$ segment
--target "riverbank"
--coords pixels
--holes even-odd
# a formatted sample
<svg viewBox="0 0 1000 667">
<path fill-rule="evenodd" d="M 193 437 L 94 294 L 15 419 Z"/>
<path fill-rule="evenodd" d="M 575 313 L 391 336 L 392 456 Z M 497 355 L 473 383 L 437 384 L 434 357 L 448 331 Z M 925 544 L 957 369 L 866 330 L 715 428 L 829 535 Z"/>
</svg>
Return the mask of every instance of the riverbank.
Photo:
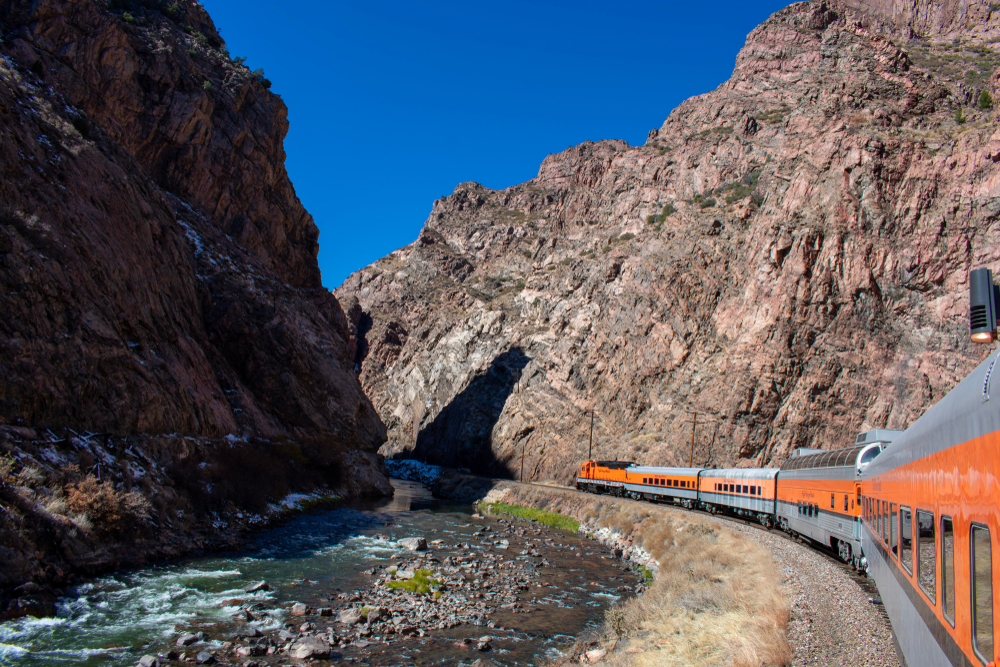
<svg viewBox="0 0 1000 667">
<path fill-rule="evenodd" d="M 579 533 L 517 519 L 495 518 L 473 514 L 473 507 L 436 500 L 418 483 L 393 480 L 396 491 L 392 499 L 304 512 L 255 537 L 250 548 L 110 574 L 73 588 L 60 602 L 59 617 L 52 619 L 20 619 L 0 624 L 0 663 L 17 667 L 40 667 L 59 661 L 103 667 L 132 667 L 145 656 L 164 665 L 206 661 L 234 667 L 253 661 L 259 666 L 301 665 L 311 658 L 384 667 L 406 664 L 449 666 L 484 660 L 484 664 L 507 665 L 543 664 L 572 647 L 578 635 L 598 627 L 610 605 L 635 595 L 641 579 L 608 550 Z"/>
<path fill-rule="evenodd" d="M 375 454 L 327 447 L 321 461 L 308 444 L 243 437 L 201 438 L 176 436 L 118 436 L 57 430 L 0 427 L 0 563 L 0 619 L 53 615 L 57 598 L 70 585 L 112 571 L 175 559 L 187 555 L 241 547 L 245 539 L 295 511 L 339 499 L 390 495 L 392 490 L 379 459 Z"/>
<path fill-rule="evenodd" d="M 655 582 L 641 595 L 609 610 L 600 630 L 578 642 L 565 658 L 554 661 L 556 665 L 583 663 L 620 666 L 662 666 L 730 665 L 737 667 L 783 666 L 792 664 L 793 651 L 788 637 L 791 600 L 773 558 L 753 540 L 712 520 L 673 508 L 601 496 L 590 496 L 566 490 L 498 481 L 482 500 L 483 505 L 500 502 L 555 512 L 580 521 L 580 531 L 611 547 L 617 557 L 651 570 Z"/>
</svg>

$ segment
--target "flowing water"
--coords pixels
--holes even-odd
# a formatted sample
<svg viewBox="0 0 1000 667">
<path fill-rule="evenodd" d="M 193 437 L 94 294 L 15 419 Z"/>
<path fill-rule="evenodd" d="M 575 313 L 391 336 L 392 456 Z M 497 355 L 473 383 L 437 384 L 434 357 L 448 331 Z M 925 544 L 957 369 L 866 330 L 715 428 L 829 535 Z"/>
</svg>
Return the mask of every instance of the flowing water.
<svg viewBox="0 0 1000 667">
<path fill-rule="evenodd" d="M 296 601 L 315 607 L 338 607 L 328 600 L 342 592 L 365 591 L 372 585 L 371 568 L 387 564 L 399 551 L 396 539 L 413 536 L 444 540 L 447 555 L 474 554 L 489 547 L 478 540 L 482 526 L 499 527 L 495 519 L 472 519 L 472 507 L 449 506 L 435 499 L 419 484 L 393 479 L 396 495 L 390 502 L 314 511 L 294 517 L 279 527 L 261 533 L 245 551 L 185 559 L 171 564 L 108 575 L 71 589 L 60 602 L 54 618 L 26 618 L 0 624 L 0 665 L 31 667 L 43 665 L 131 666 L 144 654 L 166 653 L 182 632 L 205 632 L 207 640 L 191 648 L 216 652 L 223 663 L 241 664 L 244 659 L 228 658 L 222 643 L 253 627 L 270 634 L 294 620 L 286 611 Z M 407 664 L 470 664 L 483 654 L 455 645 L 456 640 L 490 634 L 495 641 L 488 657 L 502 664 L 538 664 L 571 644 L 576 633 L 601 621 L 605 608 L 635 584 L 636 579 L 611 559 L 601 547 L 574 534 L 552 530 L 560 547 L 534 546 L 548 564 L 539 570 L 539 586 L 524 593 L 525 602 L 535 606 L 535 613 L 492 615 L 496 629 L 466 624 L 420 637 L 374 643 L 365 649 L 349 645 L 336 651 L 331 663 L 382 665 Z M 249 623 L 233 618 L 233 614 L 251 602 L 266 610 Z M 248 583 L 266 579 L 271 590 L 247 594 L 243 589 Z M 262 665 L 295 663 L 280 654 L 254 659 Z M 512 555 L 521 546 L 511 538 Z"/>
</svg>

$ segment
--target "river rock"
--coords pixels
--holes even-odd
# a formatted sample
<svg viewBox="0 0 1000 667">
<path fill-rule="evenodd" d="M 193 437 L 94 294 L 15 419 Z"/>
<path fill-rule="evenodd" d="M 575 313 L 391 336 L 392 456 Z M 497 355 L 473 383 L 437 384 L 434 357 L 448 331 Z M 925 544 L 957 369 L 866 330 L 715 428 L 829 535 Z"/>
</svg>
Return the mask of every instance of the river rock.
<svg viewBox="0 0 1000 667">
<path fill-rule="evenodd" d="M 319 637 L 313 636 L 303 638 L 291 646 L 288 656 L 294 659 L 307 659 L 312 658 L 327 659 L 330 655 L 330 648 L 326 641 Z"/>
<path fill-rule="evenodd" d="M 202 651 L 196 655 L 195 660 L 196 664 L 212 664 L 216 661 L 214 655 L 206 651 Z"/>
<path fill-rule="evenodd" d="M 269 591 L 270 587 L 268 583 L 264 580 L 252 583 L 245 586 L 243 590 L 248 593 L 254 593 L 260 591 Z"/>
<path fill-rule="evenodd" d="M 584 656 L 588 662 L 592 664 L 600 661 L 607 655 L 608 651 L 602 648 L 600 649 L 594 649 L 586 652 Z"/>
<path fill-rule="evenodd" d="M 264 646 L 254 645 L 249 646 L 241 646 L 236 649 L 237 655 L 244 657 L 250 657 L 261 656 L 266 653 L 266 649 Z"/>
<path fill-rule="evenodd" d="M 304 616 L 307 611 L 307 606 L 302 603 L 295 603 L 291 608 L 291 614 L 295 616 Z"/>
<path fill-rule="evenodd" d="M 176 641 L 176 646 L 189 646 L 201 640 L 204 634 L 200 633 L 186 633 L 181 635 Z"/>
<path fill-rule="evenodd" d="M 352 609 L 354 608 L 340 611 L 338 615 L 338 622 L 347 625 L 352 626 L 358 623 L 362 620 L 362 613 L 360 609 Z"/>
<path fill-rule="evenodd" d="M 399 569 L 395 573 L 396 578 L 401 579 L 412 579 L 415 575 L 414 570 Z"/>
<path fill-rule="evenodd" d="M 136 667 L 160 667 L 161 663 L 157 657 L 148 655 L 143 655 L 139 660 Z"/>
<path fill-rule="evenodd" d="M 426 539 L 422 537 L 413 537 L 409 538 L 404 538 L 397 541 L 397 545 L 403 548 L 405 548 L 411 551 L 420 551 L 427 550 L 428 547 Z"/>
</svg>

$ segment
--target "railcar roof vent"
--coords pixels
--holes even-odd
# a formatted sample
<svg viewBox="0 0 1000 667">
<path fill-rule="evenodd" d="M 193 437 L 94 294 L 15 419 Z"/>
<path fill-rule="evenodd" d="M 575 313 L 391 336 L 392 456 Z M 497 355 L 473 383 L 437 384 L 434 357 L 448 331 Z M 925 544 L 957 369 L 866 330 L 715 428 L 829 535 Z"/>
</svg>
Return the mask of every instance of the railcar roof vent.
<svg viewBox="0 0 1000 667">
<path fill-rule="evenodd" d="M 802 447 L 796 448 L 791 451 L 790 458 L 797 457 L 820 452 L 825 450 L 809 448 Z"/>
<path fill-rule="evenodd" d="M 998 288 L 994 286 L 991 270 L 984 268 L 978 268 L 970 272 L 969 279 L 970 301 L 970 326 L 971 340 L 976 343 L 991 343 L 997 340 L 997 306 L 1000 301 L 997 294 Z"/>
<path fill-rule="evenodd" d="M 859 433 L 856 439 L 856 444 L 860 445 L 865 444 L 882 443 L 884 449 L 893 441 L 901 435 L 904 431 L 900 430 L 882 429 L 874 429 L 865 432 Z"/>
</svg>

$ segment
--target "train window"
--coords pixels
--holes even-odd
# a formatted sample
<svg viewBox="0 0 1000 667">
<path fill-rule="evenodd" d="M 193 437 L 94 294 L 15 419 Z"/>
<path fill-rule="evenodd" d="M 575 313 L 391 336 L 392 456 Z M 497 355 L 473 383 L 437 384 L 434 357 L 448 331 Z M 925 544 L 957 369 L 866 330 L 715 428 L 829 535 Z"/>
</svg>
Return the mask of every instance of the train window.
<svg viewBox="0 0 1000 667">
<path fill-rule="evenodd" d="M 973 618 L 973 638 L 976 651 L 984 662 L 991 662 L 994 657 L 994 639 L 992 587 L 992 553 L 990 532 L 987 527 L 973 524 L 971 537 L 973 578 L 972 582 L 973 594 L 972 606 Z"/>
<path fill-rule="evenodd" d="M 913 556 L 912 549 L 912 513 L 910 508 L 905 506 L 900 506 L 900 563 L 907 572 L 912 575 L 912 560 Z"/>
<path fill-rule="evenodd" d="M 917 580 L 921 588 L 928 597 L 932 604 L 936 604 L 936 554 L 934 513 L 918 509 L 916 528 L 914 535 L 915 545 L 914 549 L 916 557 L 915 566 Z"/>
<path fill-rule="evenodd" d="M 844 511 L 847 512 L 849 508 L 848 507 L 848 494 L 844 494 Z"/>
<path fill-rule="evenodd" d="M 946 618 L 954 628 L 955 624 L 955 582 L 954 559 L 954 525 L 951 517 L 943 516 L 941 520 L 941 552 L 942 578 L 941 582 L 942 594 L 942 610 Z"/>
<path fill-rule="evenodd" d="M 748 485 L 743 485 L 742 489 L 742 493 L 747 494 L 748 492 Z"/>
<path fill-rule="evenodd" d="M 830 506 L 831 510 L 836 508 L 835 507 L 835 494 L 831 494 Z"/>
<path fill-rule="evenodd" d="M 899 555 L 898 548 L 898 526 L 897 507 L 895 503 L 891 503 L 890 508 L 889 524 L 890 540 L 890 550 L 893 556 L 898 559 Z"/>
<path fill-rule="evenodd" d="M 888 501 L 881 501 L 881 518 L 882 532 L 881 537 L 882 541 L 885 546 L 889 545 Z"/>
</svg>

